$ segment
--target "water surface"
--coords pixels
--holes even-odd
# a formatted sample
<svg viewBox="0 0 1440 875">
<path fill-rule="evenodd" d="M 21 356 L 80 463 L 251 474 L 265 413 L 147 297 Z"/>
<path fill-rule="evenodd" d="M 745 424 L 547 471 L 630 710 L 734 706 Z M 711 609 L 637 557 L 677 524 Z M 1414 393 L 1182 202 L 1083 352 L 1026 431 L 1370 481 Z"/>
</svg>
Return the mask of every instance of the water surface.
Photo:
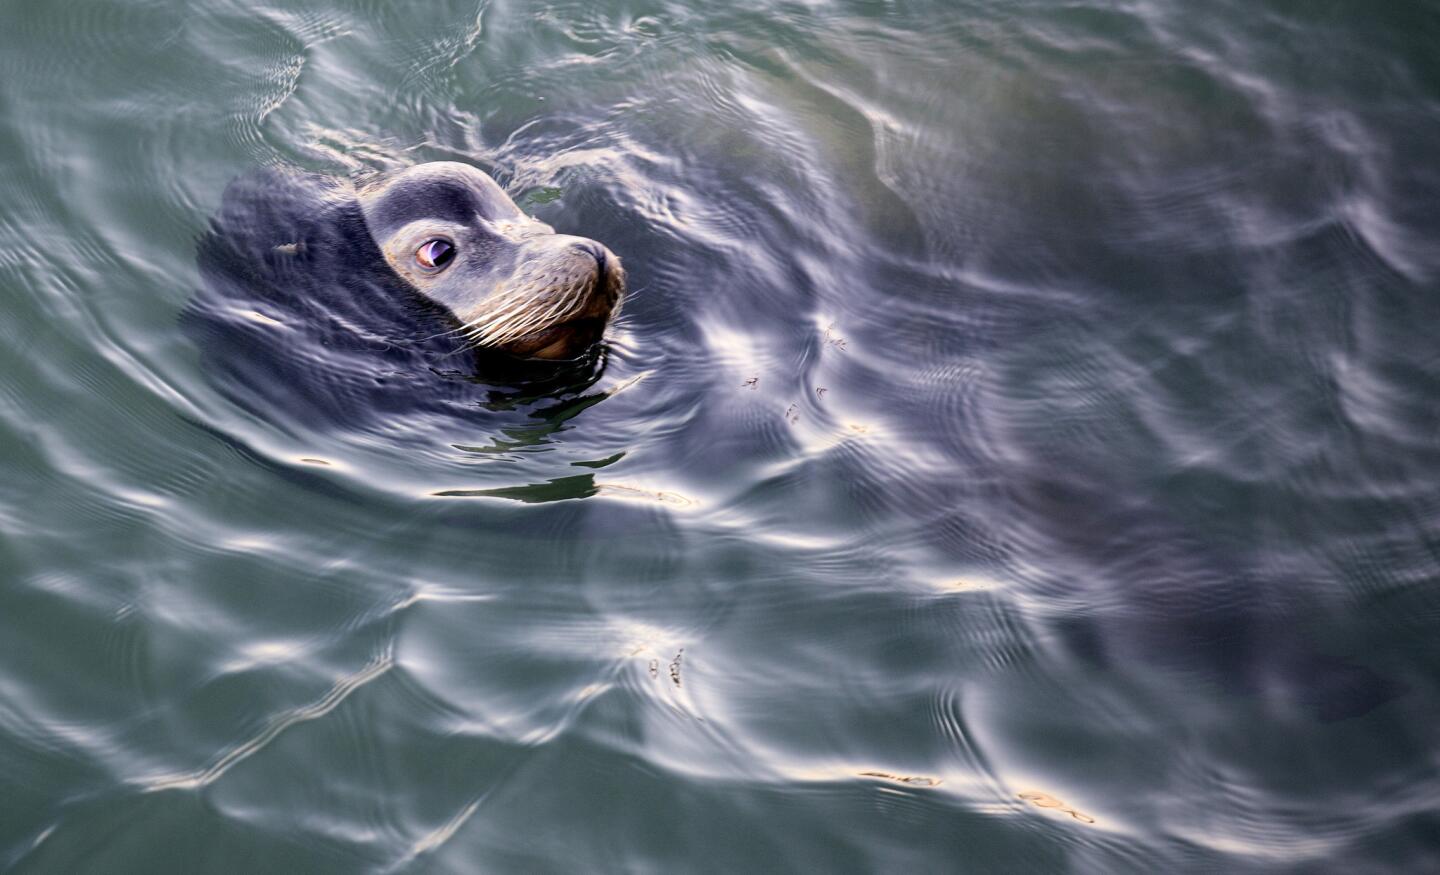
<svg viewBox="0 0 1440 875">
<path fill-rule="evenodd" d="M 740 2 L 325 4 L 10 2 L 0 28 L 0 574 L 0 869 L 18 872 L 903 872 L 1419 871 L 1440 866 L 1436 619 L 1440 617 L 1440 248 L 1440 10 L 1432 3 Z M 445 414 L 308 418 L 239 406 L 180 320 L 203 284 L 196 249 L 230 182 L 264 165 L 352 175 L 430 160 L 464 160 L 490 171 L 525 209 L 560 230 L 601 239 L 626 261 L 633 292 L 597 366 L 553 381 L 475 383 Z"/>
</svg>

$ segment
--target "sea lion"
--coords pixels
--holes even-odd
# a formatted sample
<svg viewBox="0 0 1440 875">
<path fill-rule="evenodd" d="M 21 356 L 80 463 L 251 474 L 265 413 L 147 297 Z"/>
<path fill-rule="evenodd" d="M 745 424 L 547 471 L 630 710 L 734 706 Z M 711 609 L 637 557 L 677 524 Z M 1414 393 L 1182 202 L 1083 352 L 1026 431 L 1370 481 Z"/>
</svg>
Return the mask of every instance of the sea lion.
<svg viewBox="0 0 1440 875">
<path fill-rule="evenodd" d="M 524 213 L 489 175 L 467 164 L 446 161 L 353 179 L 279 168 L 259 168 L 232 182 L 198 247 L 197 262 L 205 285 L 188 304 L 181 322 L 199 347 L 207 375 L 228 398 L 264 418 L 384 426 L 406 416 L 472 410 L 484 392 L 476 380 L 542 359 L 550 370 L 587 368 L 625 292 L 625 274 L 615 253 L 592 239 L 562 234 Z"/>
</svg>

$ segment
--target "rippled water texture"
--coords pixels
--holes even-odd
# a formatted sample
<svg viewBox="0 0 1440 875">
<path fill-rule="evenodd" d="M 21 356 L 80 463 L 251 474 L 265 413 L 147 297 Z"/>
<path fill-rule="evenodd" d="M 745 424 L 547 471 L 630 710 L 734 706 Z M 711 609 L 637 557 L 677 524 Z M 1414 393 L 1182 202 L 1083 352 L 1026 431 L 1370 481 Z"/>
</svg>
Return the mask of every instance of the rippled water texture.
<svg viewBox="0 0 1440 875">
<path fill-rule="evenodd" d="M 1440 11 L 1434 2 L 699 2 L 327 4 L 11 2 L 0 11 L 0 526 L 0 870 L 19 872 L 1417 872 L 1440 868 L 1436 619 L 1440 619 Z M 433 160 L 463 160 L 491 172 L 523 208 L 560 230 L 601 239 L 625 260 L 633 293 L 594 368 L 526 379 L 376 369 L 375 380 L 421 387 L 338 416 L 242 404 L 181 316 L 206 286 L 197 250 L 230 182 L 273 165 L 342 176 Z M 332 354 L 310 346 L 291 359 L 322 379 Z"/>
</svg>

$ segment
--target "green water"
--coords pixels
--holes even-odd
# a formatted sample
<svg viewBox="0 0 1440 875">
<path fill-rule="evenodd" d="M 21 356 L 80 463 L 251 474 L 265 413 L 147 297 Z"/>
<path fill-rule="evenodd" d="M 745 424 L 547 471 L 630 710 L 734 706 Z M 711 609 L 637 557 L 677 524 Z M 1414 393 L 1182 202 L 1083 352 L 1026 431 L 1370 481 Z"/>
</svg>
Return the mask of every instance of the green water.
<svg viewBox="0 0 1440 875">
<path fill-rule="evenodd" d="M 1440 868 L 1436 621 L 1440 616 L 1440 209 L 1440 7 L 1433 3 L 690 2 L 413 4 L 7 3 L 0 16 L 0 870 L 26 873 L 373 872 L 1417 872 Z M 205 286 L 196 251 L 231 182 L 271 165 L 343 176 L 437 160 L 463 160 L 492 173 L 523 208 L 560 230 L 602 240 L 626 262 L 632 292 L 592 372 L 537 384 L 466 372 L 461 395 L 438 374 L 410 407 L 358 392 L 341 416 L 242 404 L 180 317 Z M 324 379 L 326 351 L 299 348 L 293 358 Z"/>
</svg>

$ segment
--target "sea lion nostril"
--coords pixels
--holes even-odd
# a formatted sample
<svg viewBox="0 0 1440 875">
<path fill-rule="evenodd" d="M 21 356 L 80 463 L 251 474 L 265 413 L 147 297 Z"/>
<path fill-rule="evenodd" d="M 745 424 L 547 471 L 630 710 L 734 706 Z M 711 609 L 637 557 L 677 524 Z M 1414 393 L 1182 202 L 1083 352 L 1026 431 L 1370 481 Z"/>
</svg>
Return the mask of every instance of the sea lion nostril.
<svg viewBox="0 0 1440 875">
<path fill-rule="evenodd" d="M 577 248 L 593 257 L 597 263 L 599 268 L 603 273 L 607 264 L 607 252 L 604 246 L 594 241 L 587 241 L 582 243 L 577 244 Z"/>
</svg>

